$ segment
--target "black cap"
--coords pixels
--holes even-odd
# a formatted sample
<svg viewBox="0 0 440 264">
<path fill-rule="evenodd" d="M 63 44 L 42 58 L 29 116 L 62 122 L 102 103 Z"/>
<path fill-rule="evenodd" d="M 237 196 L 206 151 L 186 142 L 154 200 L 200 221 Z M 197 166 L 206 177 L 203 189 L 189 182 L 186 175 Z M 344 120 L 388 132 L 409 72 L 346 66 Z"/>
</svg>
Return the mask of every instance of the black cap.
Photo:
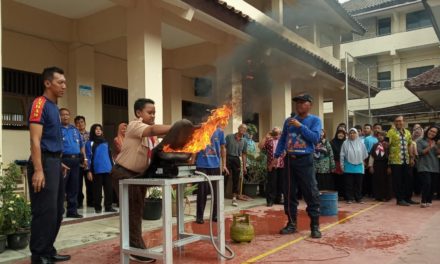
<svg viewBox="0 0 440 264">
<path fill-rule="evenodd" d="M 313 100 L 312 96 L 308 94 L 304 93 L 305 94 L 300 94 L 294 97 L 292 100 L 296 102 L 299 101 L 307 101 L 311 103 Z"/>
</svg>

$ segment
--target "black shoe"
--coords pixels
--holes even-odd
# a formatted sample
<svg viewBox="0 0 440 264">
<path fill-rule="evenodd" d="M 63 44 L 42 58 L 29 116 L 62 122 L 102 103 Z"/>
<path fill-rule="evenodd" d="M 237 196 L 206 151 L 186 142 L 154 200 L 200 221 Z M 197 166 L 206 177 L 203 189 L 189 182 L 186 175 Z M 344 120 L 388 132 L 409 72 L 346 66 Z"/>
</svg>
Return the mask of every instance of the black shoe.
<svg viewBox="0 0 440 264">
<path fill-rule="evenodd" d="M 286 226 L 282 229 L 281 229 L 279 233 L 283 235 L 290 234 L 292 234 L 296 232 L 296 222 L 291 222 L 289 221 Z"/>
<path fill-rule="evenodd" d="M 72 214 L 66 214 L 66 217 L 69 218 L 83 218 L 83 215 L 76 213 Z"/>
<path fill-rule="evenodd" d="M 95 213 L 98 214 L 102 213 L 102 209 L 95 209 Z"/>
<path fill-rule="evenodd" d="M 197 218 L 196 221 L 197 224 L 204 224 L 204 220 L 200 218 Z"/>
<path fill-rule="evenodd" d="M 113 208 L 109 208 L 104 210 L 106 211 L 104 212 L 117 212 L 117 210 Z"/>
<path fill-rule="evenodd" d="M 217 217 L 216 216 L 212 218 L 213 223 L 214 222 L 217 222 Z"/>
<path fill-rule="evenodd" d="M 37 258 L 31 258 L 31 264 L 51 264 L 55 263 L 51 258 L 45 257 L 39 257 Z"/>
<path fill-rule="evenodd" d="M 268 202 L 267 205 L 267 207 L 272 207 L 274 203 L 272 202 Z"/>
<path fill-rule="evenodd" d="M 313 217 L 312 219 L 311 217 L 311 222 L 310 226 L 311 230 L 311 237 L 314 238 L 321 238 L 322 236 L 322 235 L 319 229 L 319 217 Z"/>
<path fill-rule="evenodd" d="M 410 206 L 410 204 L 403 200 L 399 201 L 398 200 L 396 204 L 399 206 Z"/>
<path fill-rule="evenodd" d="M 130 255 L 130 259 L 138 262 L 145 263 L 152 263 L 156 261 L 156 259 L 149 258 L 147 257 L 132 255 Z"/>
<path fill-rule="evenodd" d="M 405 201 L 409 204 L 416 205 L 421 203 L 414 201 L 410 199 L 411 200 L 407 200 Z"/>
<path fill-rule="evenodd" d="M 71 256 L 69 255 L 61 255 L 57 254 L 53 256 L 50 259 L 54 262 L 60 262 L 67 261 L 71 259 Z"/>
</svg>

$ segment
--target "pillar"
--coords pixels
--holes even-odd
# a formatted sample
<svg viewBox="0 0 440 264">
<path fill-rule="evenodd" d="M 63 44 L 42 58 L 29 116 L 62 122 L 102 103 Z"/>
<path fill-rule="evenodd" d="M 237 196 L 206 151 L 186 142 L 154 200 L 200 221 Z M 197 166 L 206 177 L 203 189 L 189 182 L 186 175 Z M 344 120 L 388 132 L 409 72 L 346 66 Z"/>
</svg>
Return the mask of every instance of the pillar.
<svg viewBox="0 0 440 264">
<path fill-rule="evenodd" d="M 99 121 L 96 115 L 95 104 L 96 99 L 95 74 L 94 47 L 78 44 L 71 44 L 69 52 L 69 66 L 66 78 L 68 82 L 67 95 L 68 109 L 70 110 L 72 122 L 73 124 L 73 118 L 77 115 L 81 115 L 85 117 L 88 124 L 91 124 L 102 121 L 99 117 Z"/>
<path fill-rule="evenodd" d="M 130 118 L 135 118 L 132 109 L 135 101 L 139 98 L 149 98 L 155 101 L 156 105 L 156 118 L 155 122 L 159 124 L 163 123 L 163 107 L 162 68 L 162 54 L 161 31 L 161 10 L 155 6 L 151 1 L 138 0 L 135 7 L 127 8 L 127 58 L 128 80 L 128 104 Z"/>
<path fill-rule="evenodd" d="M 335 132 L 338 124 L 344 122 L 345 122 L 345 114 L 347 110 L 345 102 L 345 90 L 341 90 L 338 88 L 339 90 L 332 93 L 334 95 L 332 99 L 333 106 L 332 125 L 332 132 Z M 348 128 L 348 123 L 347 126 Z"/>
<path fill-rule="evenodd" d="M 272 18 L 276 21 L 282 25 L 283 25 L 283 0 L 272 0 L 271 2 Z"/>
<path fill-rule="evenodd" d="M 292 110 L 292 94 L 291 81 L 288 79 L 274 79 L 271 94 L 271 116 L 270 127 L 279 126 L 281 129 L 285 120 L 291 114 Z"/>
<path fill-rule="evenodd" d="M 313 88 L 307 91 L 313 97 L 313 101 L 312 106 L 311 113 L 319 117 L 324 124 L 324 100 L 323 89 L 318 87 L 317 88 Z"/>
<path fill-rule="evenodd" d="M 182 119 L 182 76 L 180 71 L 175 69 L 165 69 L 163 72 L 163 98 L 164 110 L 164 124 L 171 124 L 181 119 Z"/>
</svg>

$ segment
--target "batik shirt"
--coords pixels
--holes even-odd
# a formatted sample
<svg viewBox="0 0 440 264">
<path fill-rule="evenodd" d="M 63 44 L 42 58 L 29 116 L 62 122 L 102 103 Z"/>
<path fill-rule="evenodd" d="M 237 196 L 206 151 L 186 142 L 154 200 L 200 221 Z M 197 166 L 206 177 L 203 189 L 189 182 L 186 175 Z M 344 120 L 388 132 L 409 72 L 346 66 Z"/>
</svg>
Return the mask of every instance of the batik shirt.
<svg viewBox="0 0 440 264">
<path fill-rule="evenodd" d="M 409 164 L 410 160 L 409 150 L 409 145 L 412 143 L 411 134 L 407 129 L 404 129 L 402 133 L 394 128 L 392 128 L 388 131 L 387 136 L 389 139 L 389 164 L 398 165 Z"/>
</svg>

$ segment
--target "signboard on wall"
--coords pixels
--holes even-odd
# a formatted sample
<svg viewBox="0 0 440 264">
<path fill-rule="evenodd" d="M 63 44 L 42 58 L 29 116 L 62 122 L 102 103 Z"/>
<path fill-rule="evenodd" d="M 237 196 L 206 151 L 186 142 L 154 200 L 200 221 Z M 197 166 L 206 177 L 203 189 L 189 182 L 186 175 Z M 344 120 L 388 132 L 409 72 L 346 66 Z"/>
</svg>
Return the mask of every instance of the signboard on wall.
<svg viewBox="0 0 440 264">
<path fill-rule="evenodd" d="M 93 88 L 91 86 L 85 85 L 79 85 L 79 92 L 80 96 L 83 96 L 92 97 L 92 92 Z"/>
</svg>

